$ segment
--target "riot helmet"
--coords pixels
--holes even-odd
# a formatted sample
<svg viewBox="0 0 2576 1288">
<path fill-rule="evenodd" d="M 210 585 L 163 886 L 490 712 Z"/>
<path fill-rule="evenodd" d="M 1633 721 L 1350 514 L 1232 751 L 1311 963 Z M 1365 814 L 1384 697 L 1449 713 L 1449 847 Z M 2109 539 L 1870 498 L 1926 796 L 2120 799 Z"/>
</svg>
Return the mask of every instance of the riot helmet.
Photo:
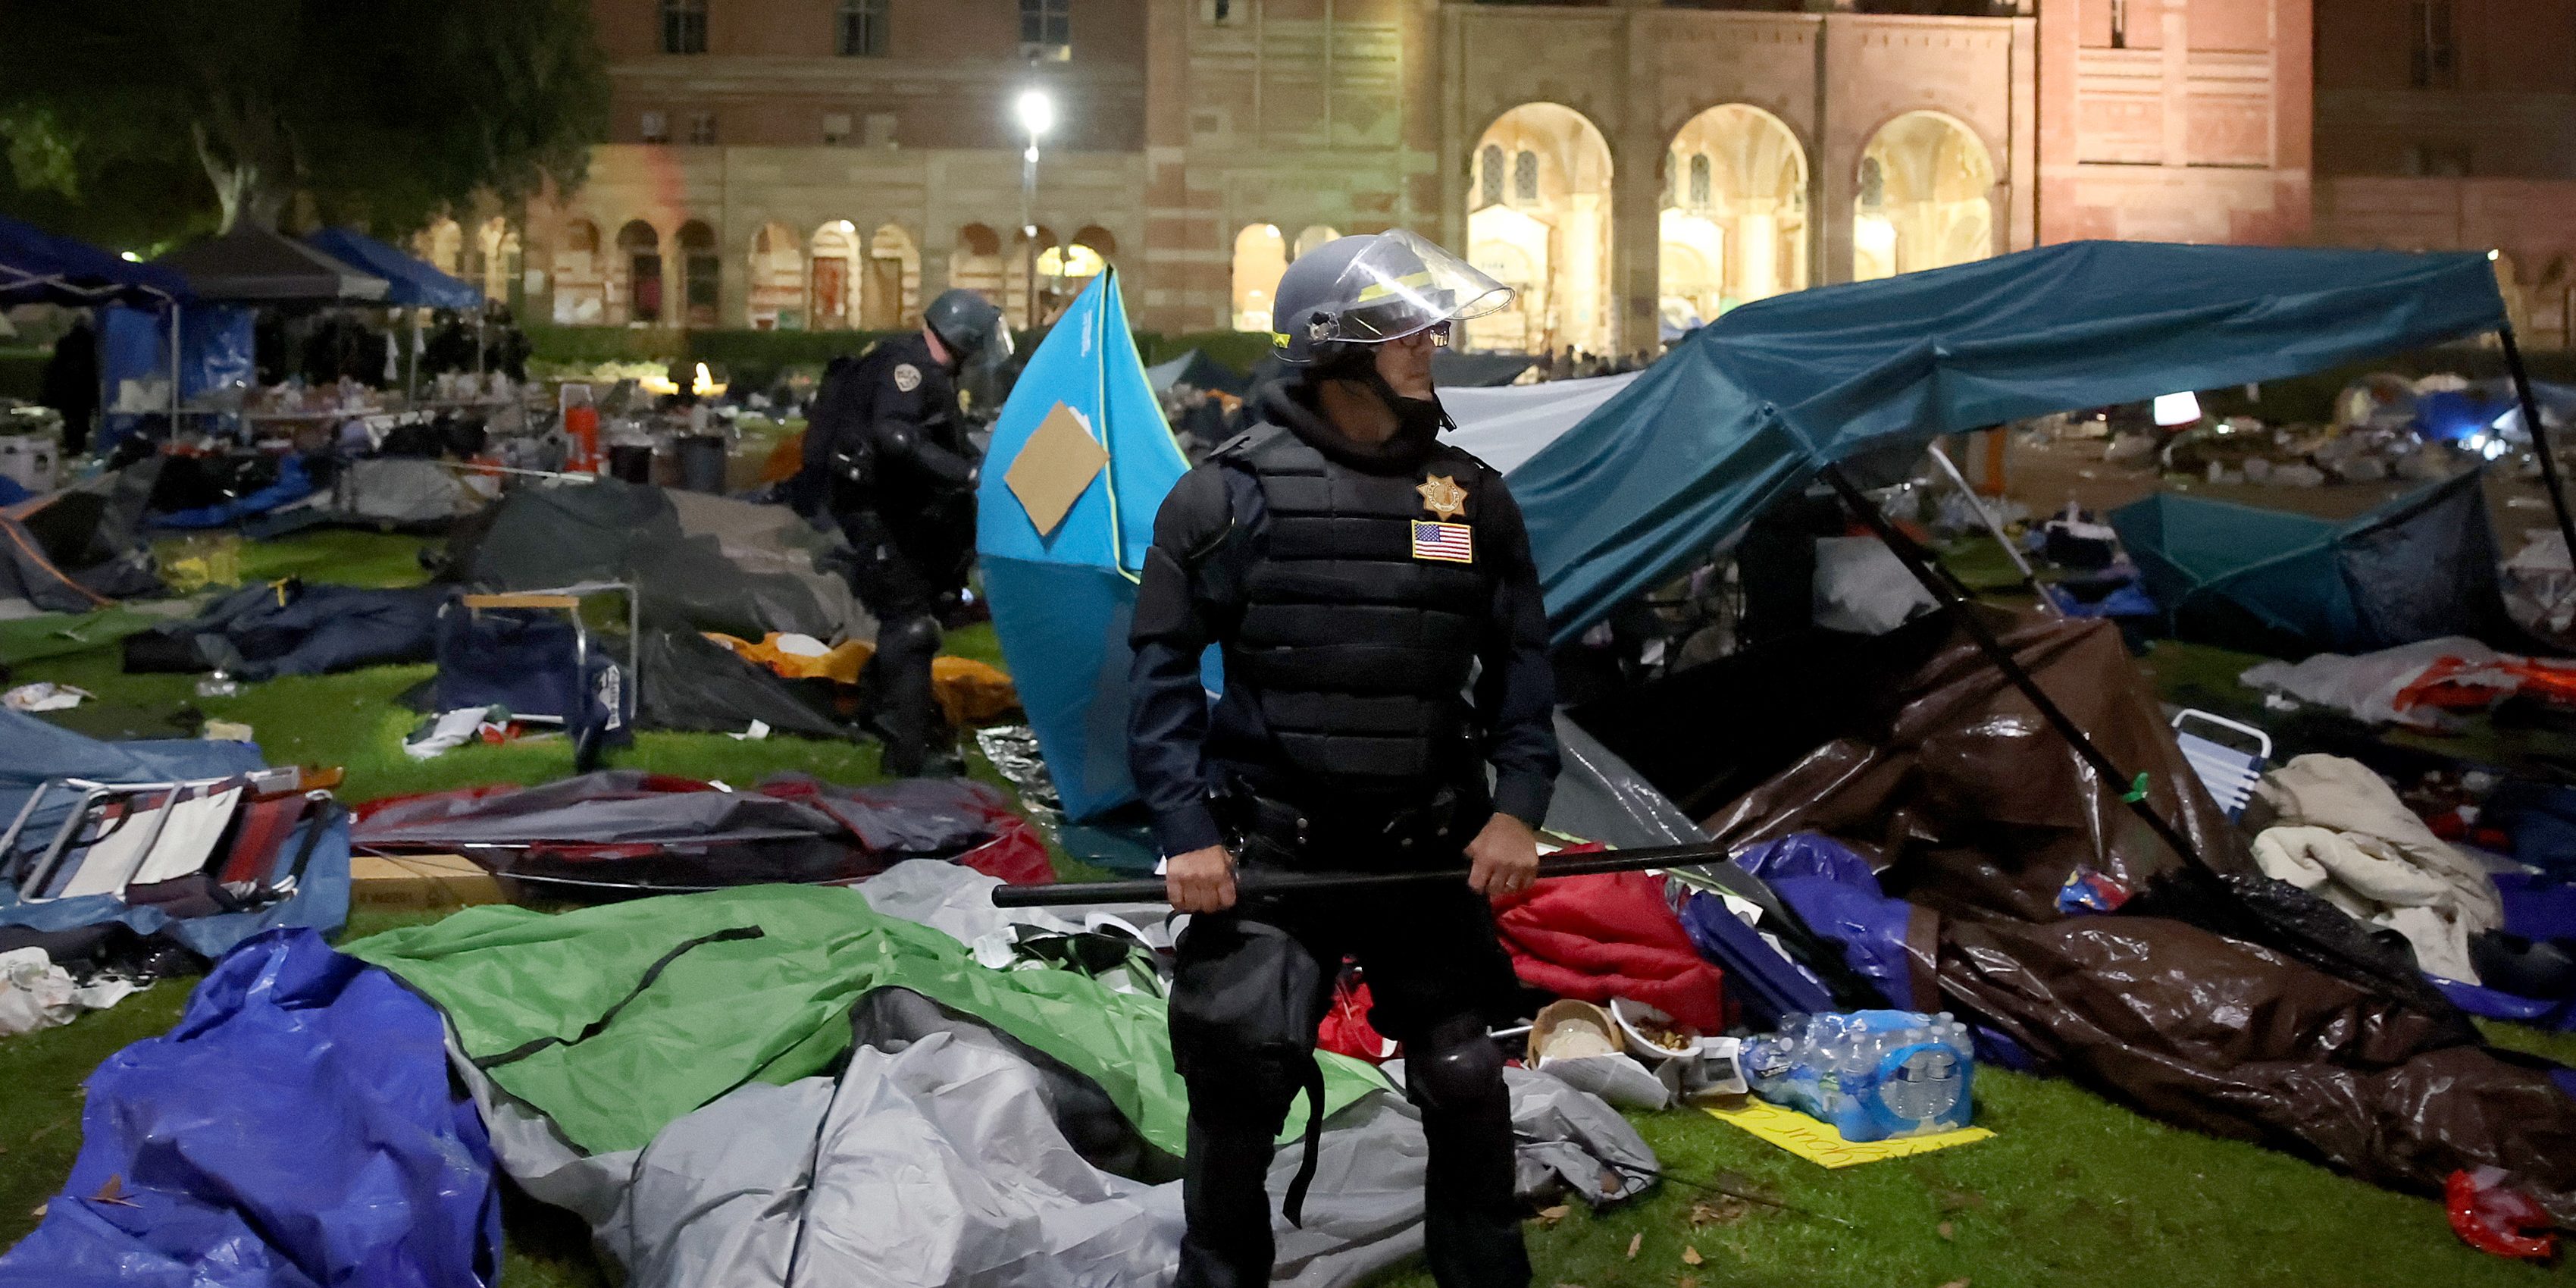
<svg viewBox="0 0 2576 1288">
<path fill-rule="evenodd" d="M 1275 296 L 1273 342 L 1284 364 L 1299 367 L 1330 365 L 1360 347 L 1386 343 L 1454 322 L 1485 316 L 1510 305 L 1513 290 L 1437 245 L 1401 228 L 1381 234 L 1341 237 L 1295 260 L 1282 275 Z"/>
<path fill-rule="evenodd" d="M 976 290 L 954 287 L 938 295 L 923 312 L 924 324 L 951 354 L 953 363 L 961 367 L 992 348 L 999 357 L 1012 353 L 1012 336 L 1003 321 L 1002 310 Z"/>
</svg>

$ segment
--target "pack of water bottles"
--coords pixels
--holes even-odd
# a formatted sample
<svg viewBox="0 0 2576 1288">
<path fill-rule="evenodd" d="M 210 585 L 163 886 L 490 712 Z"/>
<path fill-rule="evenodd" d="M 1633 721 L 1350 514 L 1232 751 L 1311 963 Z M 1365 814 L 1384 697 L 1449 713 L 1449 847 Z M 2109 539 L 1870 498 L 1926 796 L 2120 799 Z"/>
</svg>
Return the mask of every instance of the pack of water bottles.
<svg viewBox="0 0 2576 1288">
<path fill-rule="evenodd" d="M 1785 1016 L 1780 1031 L 1745 1041 L 1740 1063 L 1754 1095 L 1801 1111 L 1834 1126 L 1846 1141 L 1859 1142 L 1933 1134 L 1967 1127 L 1972 1111 L 1973 1048 L 1967 1029 L 1948 1012 L 1932 1015 L 1892 1010 Z"/>
</svg>

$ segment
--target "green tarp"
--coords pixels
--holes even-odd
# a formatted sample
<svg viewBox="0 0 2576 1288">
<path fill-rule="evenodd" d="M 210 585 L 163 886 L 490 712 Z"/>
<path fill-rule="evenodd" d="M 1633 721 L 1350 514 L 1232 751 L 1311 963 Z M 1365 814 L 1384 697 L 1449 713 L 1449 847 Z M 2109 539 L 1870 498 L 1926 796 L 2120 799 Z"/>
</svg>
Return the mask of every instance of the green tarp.
<svg viewBox="0 0 2576 1288">
<path fill-rule="evenodd" d="M 1161 999 L 1115 992 L 1086 976 L 1058 969 L 995 971 L 979 966 L 957 940 L 927 926 L 878 914 L 852 889 L 764 885 L 726 892 L 639 900 L 551 916 L 506 905 L 470 909 L 435 924 L 392 931 L 357 942 L 346 950 L 399 976 L 443 1010 L 464 1052 L 504 1089 L 550 1117 L 568 1140 L 593 1154 L 642 1147 L 670 1122 L 746 1082 L 785 1083 L 824 1071 L 850 1042 L 849 1010 L 865 993 L 880 987 L 907 987 L 952 1010 L 976 1016 L 1097 1082 L 1149 1142 L 1176 1155 L 1185 1151 L 1186 1094 L 1172 1064 Z M 1326 1112 L 1335 1112 L 1385 1083 L 1364 1063 L 1327 1055 Z M 1303 1114 L 1291 1113 L 1290 1135 L 1303 1128 Z"/>
</svg>

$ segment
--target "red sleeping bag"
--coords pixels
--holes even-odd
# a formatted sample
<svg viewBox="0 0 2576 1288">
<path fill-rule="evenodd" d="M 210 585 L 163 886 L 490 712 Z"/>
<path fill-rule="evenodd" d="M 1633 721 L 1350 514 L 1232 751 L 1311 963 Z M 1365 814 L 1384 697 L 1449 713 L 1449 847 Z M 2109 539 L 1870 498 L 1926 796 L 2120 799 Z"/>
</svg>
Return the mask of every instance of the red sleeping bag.
<svg viewBox="0 0 2576 1288">
<path fill-rule="evenodd" d="M 1698 954 L 1679 920 L 1664 899 L 1662 878 L 1641 871 L 1546 880 L 1523 894 L 1504 898 L 1496 907 L 1498 929 L 1521 982 L 1560 996 L 1606 1005 L 1615 996 L 1645 1003 L 1706 1034 L 1724 1029 L 1720 971 Z"/>
</svg>

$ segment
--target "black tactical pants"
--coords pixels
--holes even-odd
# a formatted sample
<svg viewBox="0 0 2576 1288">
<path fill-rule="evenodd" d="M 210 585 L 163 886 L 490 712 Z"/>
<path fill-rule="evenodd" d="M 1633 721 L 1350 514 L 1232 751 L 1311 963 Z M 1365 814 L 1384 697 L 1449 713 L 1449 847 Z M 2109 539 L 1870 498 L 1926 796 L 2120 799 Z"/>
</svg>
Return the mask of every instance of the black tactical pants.
<svg viewBox="0 0 2576 1288">
<path fill-rule="evenodd" d="M 1440 1288 L 1524 1288 L 1531 1275 L 1519 1228 L 1511 1116 L 1500 1053 L 1485 1032 L 1486 1012 L 1510 995 L 1513 980 L 1484 899 L 1462 883 L 1265 903 L 1193 918 L 1181 937 L 1170 1014 L 1175 1056 L 1191 1097 L 1184 1196 L 1187 1223 L 1176 1288 L 1258 1288 L 1269 1280 L 1275 1254 L 1267 1179 L 1278 1133 L 1311 1074 L 1314 1038 L 1345 954 L 1358 957 L 1372 992 L 1372 1025 L 1405 1045 L 1407 1094 L 1422 1112 L 1428 1147 L 1426 1252 Z"/>
<path fill-rule="evenodd" d="M 935 701 L 931 666 L 942 641 L 936 611 L 943 587 L 901 548 L 885 518 L 871 508 L 843 512 L 837 518 L 856 555 L 848 576 L 855 594 L 878 623 L 876 646 L 861 675 L 862 687 L 873 695 L 876 722 L 884 741 L 883 766 L 889 774 L 910 777 L 922 773 L 935 744 L 945 745 L 950 737 Z"/>
</svg>

